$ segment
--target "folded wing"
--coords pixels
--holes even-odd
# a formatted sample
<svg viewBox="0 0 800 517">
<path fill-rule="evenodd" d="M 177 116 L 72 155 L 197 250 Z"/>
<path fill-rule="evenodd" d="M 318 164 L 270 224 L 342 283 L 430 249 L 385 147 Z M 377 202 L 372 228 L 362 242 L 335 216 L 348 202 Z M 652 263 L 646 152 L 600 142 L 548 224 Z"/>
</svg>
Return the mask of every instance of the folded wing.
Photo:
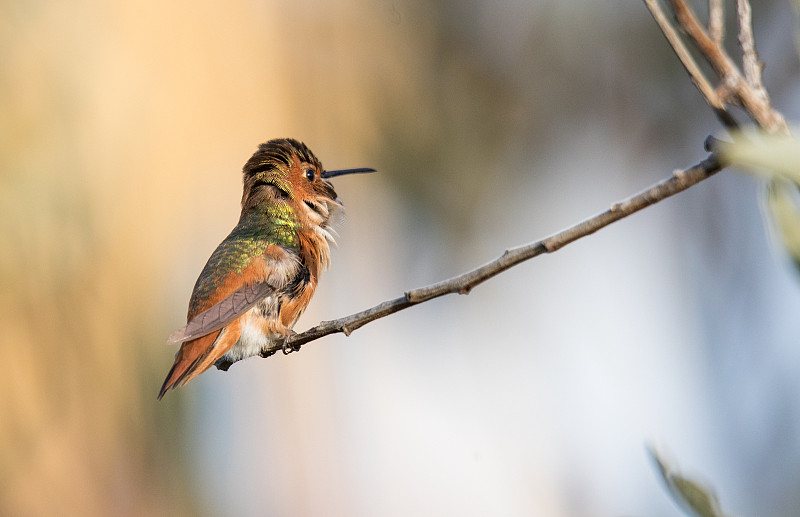
<svg viewBox="0 0 800 517">
<path fill-rule="evenodd" d="M 244 285 L 222 300 L 209 308 L 199 313 L 184 327 L 172 333 L 168 339 L 168 343 L 180 343 L 192 340 L 211 333 L 222 328 L 249 310 L 259 302 L 273 293 L 275 289 L 266 282 Z"/>
</svg>

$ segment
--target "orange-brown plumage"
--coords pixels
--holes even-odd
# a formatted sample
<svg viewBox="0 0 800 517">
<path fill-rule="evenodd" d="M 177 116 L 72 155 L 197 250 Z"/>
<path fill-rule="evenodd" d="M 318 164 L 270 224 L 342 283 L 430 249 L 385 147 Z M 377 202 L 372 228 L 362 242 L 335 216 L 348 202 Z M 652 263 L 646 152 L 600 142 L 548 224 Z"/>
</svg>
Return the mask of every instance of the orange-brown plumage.
<svg viewBox="0 0 800 517">
<path fill-rule="evenodd" d="M 186 326 L 171 335 L 169 341 L 183 343 L 159 393 L 159 399 L 170 389 L 184 384 L 215 364 L 222 369 L 239 360 L 264 353 L 275 343 L 284 342 L 312 297 L 321 273 L 329 264 L 332 226 L 342 211 L 342 206 L 327 177 L 357 172 L 372 172 L 372 168 L 326 172 L 319 161 L 303 143 L 290 139 L 276 139 L 263 144 L 245 165 L 241 215 L 236 227 L 212 254 L 197 281 L 190 301 Z"/>
</svg>

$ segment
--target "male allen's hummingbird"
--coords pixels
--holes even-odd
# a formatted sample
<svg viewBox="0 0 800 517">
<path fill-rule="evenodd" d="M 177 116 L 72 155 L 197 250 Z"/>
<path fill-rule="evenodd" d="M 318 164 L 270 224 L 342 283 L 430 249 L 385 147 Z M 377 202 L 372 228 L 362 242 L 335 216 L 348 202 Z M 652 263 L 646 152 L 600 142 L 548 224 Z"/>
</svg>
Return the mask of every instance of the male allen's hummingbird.
<svg viewBox="0 0 800 517">
<path fill-rule="evenodd" d="M 369 168 L 325 171 L 320 162 L 304 144 L 294 139 L 275 139 L 261 145 L 244 166 L 242 208 L 238 223 L 212 254 L 196 282 L 189 304 L 187 325 L 172 334 L 168 341 L 182 344 L 158 395 L 160 400 L 167 390 L 184 384 L 217 363 L 224 368 L 236 361 L 257 355 L 266 356 L 269 345 L 282 342 L 288 354 L 286 343 L 293 326 L 310 301 L 322 270 L 328 267 L 330 260 L 329 243 L 334 243 L 332 225 L 343 215 L 343 207 L 328 178 L 344 174 L 374 172 Z"/>
</svg>

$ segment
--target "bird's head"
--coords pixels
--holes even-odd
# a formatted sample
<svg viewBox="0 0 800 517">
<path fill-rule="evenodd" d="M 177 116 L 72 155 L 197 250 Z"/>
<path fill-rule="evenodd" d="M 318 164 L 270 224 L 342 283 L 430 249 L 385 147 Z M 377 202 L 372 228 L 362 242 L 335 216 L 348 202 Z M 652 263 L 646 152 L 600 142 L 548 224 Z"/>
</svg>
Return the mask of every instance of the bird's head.
<svg viewBox="0 0 800 517">
<path fill-rule="evenodd" d="M 321 163 L 305 144 L 294 139 L 274 139 L 260 145 L 258 149 L 243 167 L 244 185 L 242 201 L 242 211 L 258 210 L 262 206 L 284 205 L 293 212 L 300 221 L 315 226 L 328 226 L 342 211 L 342 205 L 333 187 L 328 178 L 345 174 L 375 172 L 368 168 L 325 171 Z"/>
</svg>

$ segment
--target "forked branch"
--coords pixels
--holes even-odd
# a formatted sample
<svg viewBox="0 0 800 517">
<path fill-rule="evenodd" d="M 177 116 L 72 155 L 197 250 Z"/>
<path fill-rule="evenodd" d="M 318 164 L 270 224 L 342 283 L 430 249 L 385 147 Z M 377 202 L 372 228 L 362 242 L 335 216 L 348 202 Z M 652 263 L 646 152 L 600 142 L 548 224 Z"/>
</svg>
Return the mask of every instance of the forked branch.
<svg viewBox="0 0 800 517">
<path fill-rule="evenodd" d="M 769 134 L 789 134 L 788 126 L 782 115 L 772 108 L 768 94 L 762 82 L 761 70 L 762 66 L 757 53 L 753 34 L 750 4 L 748 0 L 737 0 L 738 38 L 742 53 L 742 68 L 740 69 L 724 48 L 723 35 L 721 27 L 721 2 L 709 1 L 709 30 L 706 29 L 686 0 L 668 0 L 675 18 L 681 29 L 688 37 L 717 76 L 717 86 L 713 87 L 710 82 L 702 73 L 696 60 L 687 50 L 683 40 L 662 9 L 660 0 L 644 0 L 647 7 L 700 92 L 726 128 L 731 129 L 738 127 L 726 105 L 740 105 L 760 128 Z"/>
</svg>

